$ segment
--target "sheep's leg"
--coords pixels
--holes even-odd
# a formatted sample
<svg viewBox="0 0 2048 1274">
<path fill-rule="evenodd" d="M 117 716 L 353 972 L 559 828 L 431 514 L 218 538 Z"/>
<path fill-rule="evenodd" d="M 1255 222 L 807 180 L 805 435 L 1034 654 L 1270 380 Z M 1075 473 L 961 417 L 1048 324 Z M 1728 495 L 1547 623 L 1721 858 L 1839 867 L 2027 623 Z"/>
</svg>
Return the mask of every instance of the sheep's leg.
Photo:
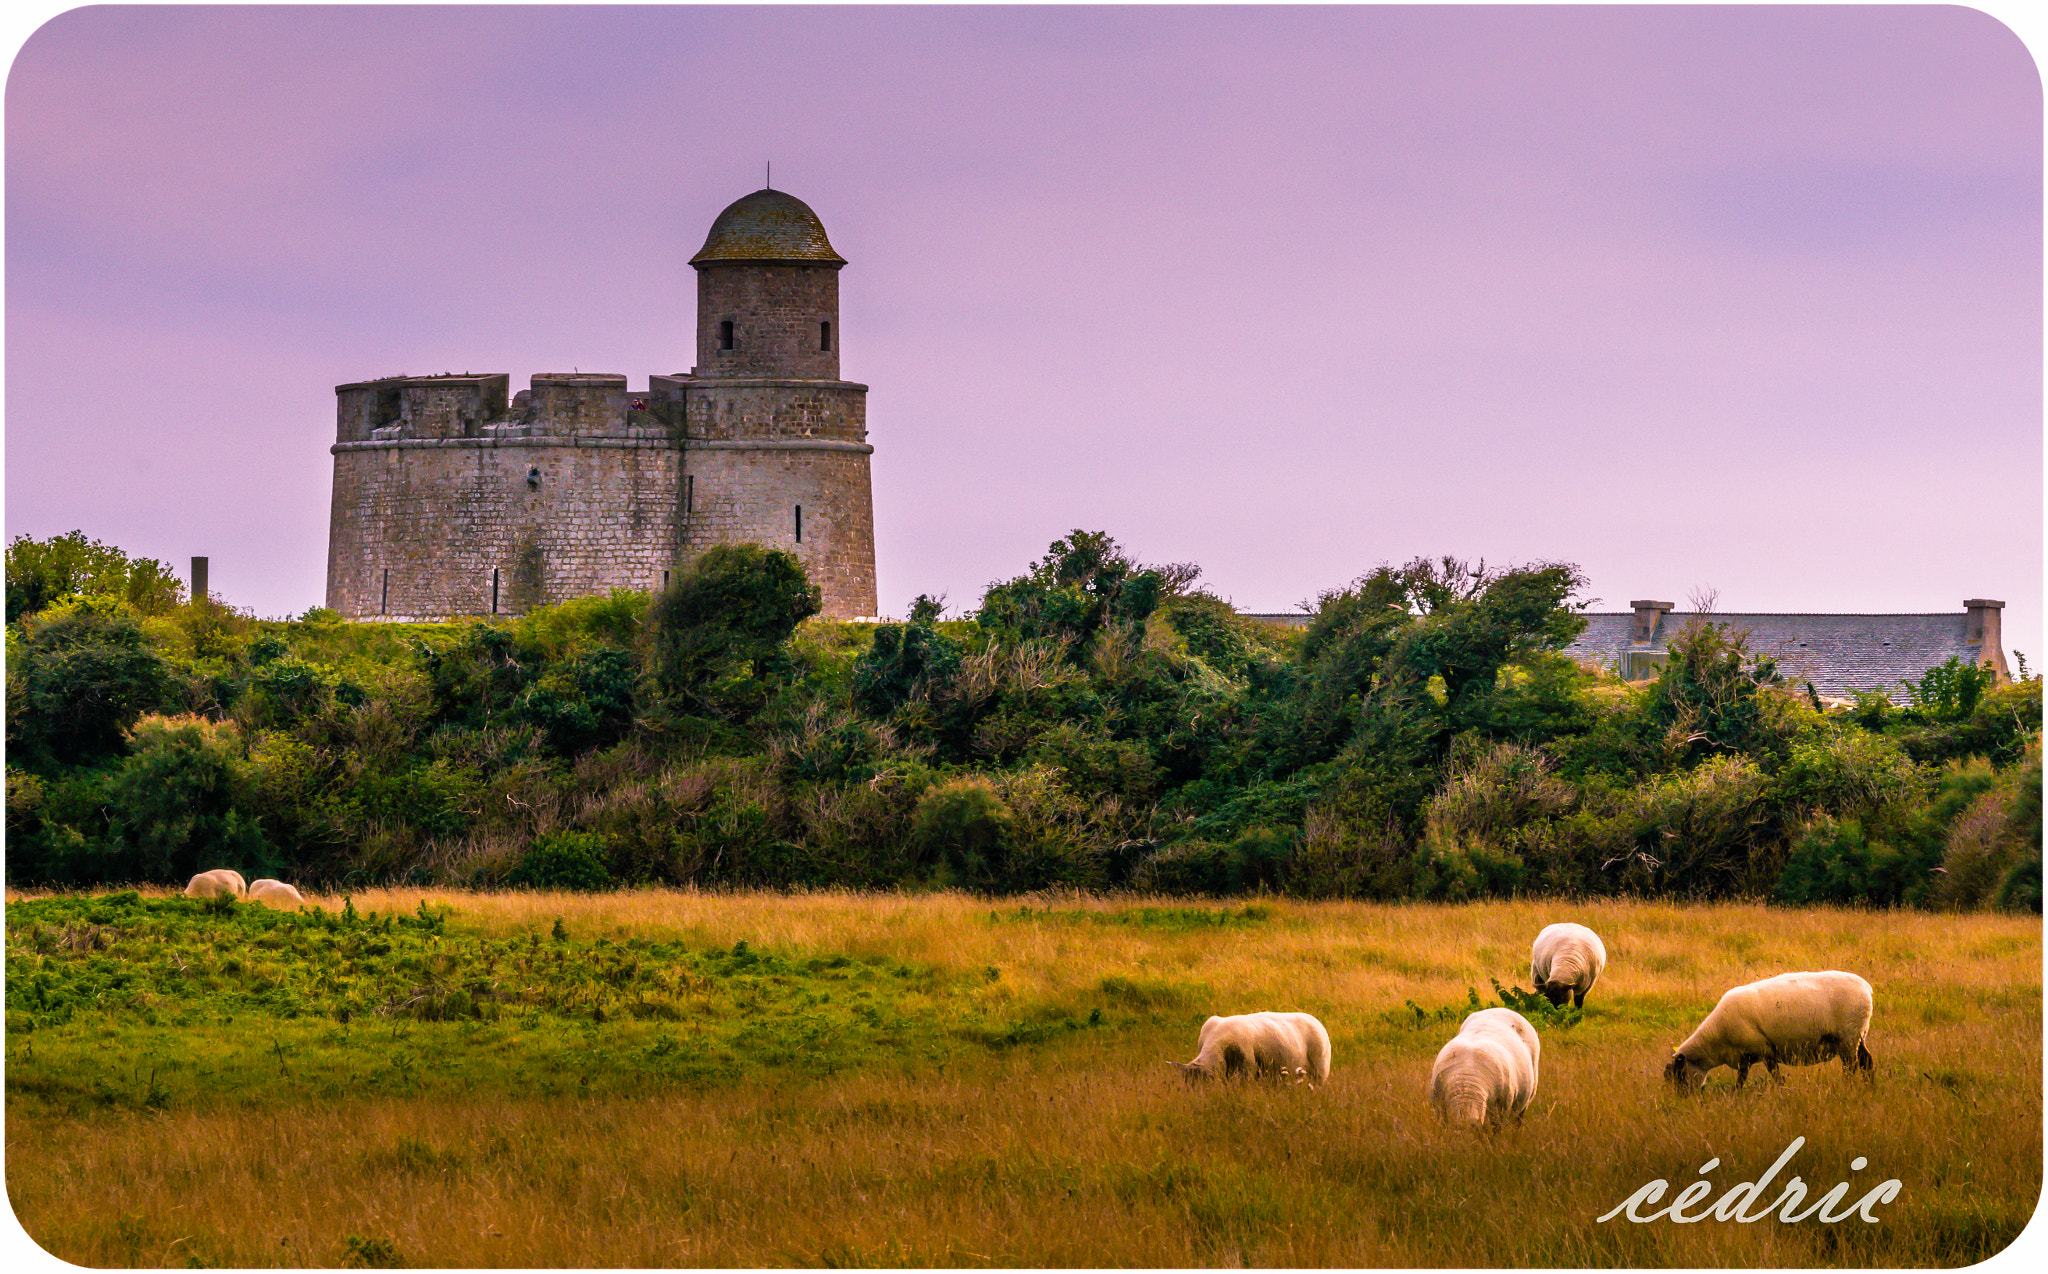
<svg viewBox="0 0 2048 1274">
<path fill-rule="evenodd" d="M 1857 1044 L 1857 1065 L 1863 1071 L 1866 1082 L 1874 1083 L 1874 1066 L 1872 1057 L 1863 1042 L 1859 1040 Z"/>
<path fill-rule="evenodd" d="M 1745 1085 L 1748 1073 L 1754 1059 L 1745 1055 L 1737 1062 L 1737 1079 L 1736 1086 L 1740 1089 Z"/>
<path fill-rule="evenodd" d="M 1779 1072 L 1778 1064 L 1775 1058 L 1767 1058 L 1765 1064 L 1770 1078 L 1776 1085 L 1782 1085 L 1786 1082 L 1784 1078 Z"/>
<path fill-rule="evenodd" d="M 1575 989 L 1573 995 L 1573 1008 L 1582 1008 L 1584 1001 L 1586 992 L 1582 989 Z"/>
</svg>

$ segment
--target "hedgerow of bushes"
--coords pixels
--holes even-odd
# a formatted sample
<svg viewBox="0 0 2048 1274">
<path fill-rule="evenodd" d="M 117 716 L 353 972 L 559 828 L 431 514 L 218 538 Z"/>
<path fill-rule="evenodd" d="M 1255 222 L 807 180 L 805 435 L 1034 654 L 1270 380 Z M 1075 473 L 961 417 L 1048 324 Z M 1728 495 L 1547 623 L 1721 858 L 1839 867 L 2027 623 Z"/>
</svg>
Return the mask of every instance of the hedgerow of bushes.
<svg viewBox="0 0 2048 1274">
<path fill-rule="evenodd" d="M 859 626 L 816 619 L 818 596 L 793 556 L 747 544 L 704 553 L 659 597 L 621 590 L 499 621 L 424 625 L 352 623 L 319 609 L 279 622 L 113 583 L 84 593 L 34 573 L 64 555 L 22 539 L 9 549 L 7 875 L 11 884 L 173 883 L 217 865 L 317 884 L 400 881 L 600 889 L 651 883 L 762 887 L 957 887 L 997 894 L 1051 888 L 1456 901 L 1509 894 L 1767 897 L 1785 902 L 2040 909 L 2040 683 L 1955 664 L 1836 705 L 1788 683 L 1734 631 L 1700 615 L 1674 637 L 1657 678 L 1632 685 L 1559 654 L 1580 628 L 1577 568 L 1552 562 L 1502 570 L 1445 559 L 1380 567 L 1319 598 L 1303 630 L 1269 627 L 1194 588 L 1196 568 L 1137 564 L 1107 535 L 1075 531 L 957 620 L 921 597 L 909 622 Z"/>
</svg>

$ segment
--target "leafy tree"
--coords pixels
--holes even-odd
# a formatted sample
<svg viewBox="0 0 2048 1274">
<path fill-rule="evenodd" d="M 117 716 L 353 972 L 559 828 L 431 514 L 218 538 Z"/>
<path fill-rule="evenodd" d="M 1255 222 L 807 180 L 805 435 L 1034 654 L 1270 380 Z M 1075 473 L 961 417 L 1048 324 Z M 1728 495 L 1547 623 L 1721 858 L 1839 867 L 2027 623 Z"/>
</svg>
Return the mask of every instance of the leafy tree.
<svg viewBox="0 0 2048 1274">
<path fill-rule="evenodd" d="M 239 737 L 232 724 L 215 725 L 198 718 L 147 718 L 136 728 L 133 752 L 106 783 L 109 828 L 96 875 L 103 880 L 184 881 L 197 872 L 223 866 L 245 869 L 245 875 L 260 875 L 273 868 L 269 849 L 254 819 L 237 807 L 244 779 Z"/>
<path fill-rule="evenodd" d="M 855 704 L 871 716 L 885 718 L 916 695 L 949 681 L 960 669 L 962 653 L 959 645 L 929 625 L 914 622 L 906 625 L 885 624 L 876 627 L 870 647 L 855 662 L 851 689 Z"/>
<path fill-rule="evenodd" d="M 1765 742 L 1766 716 L 1759 692 L 1783 681 L 1772 659 L 1749 652 L 1746 632 L 1702 620 L 1691 621 L 1667 642 L 1667 658 L 1652 689 L 1649 716 L 1664 729 L 1674 755 L 1687 765 L 1714 755 L 1738 755 L 1753 751 Z"/>
<path fill-rule="evenodd" d="M 751 544 L 716 545 L 691 562 L 653 602 L 649 612 L 650 674 L 657 693 L 690 713 L 730 717 L 748 715 L 759 707 L 769 687 L 790 675 L 790 664 L 784 647 L 802 621 L 820 611 L 820 590 L 809 582 L 799 560 L 791 554 Z"/>
<path fill-rule="evenodd" d="M 1945 663 L 1929 670 L 1919 679 L 1901 681 L 1914 708 L 1934 720 L 1955 720 L 1970 717 L 1985 692 L 1997 683 L 1996 669 L 1990 664 L 1965 664 L 1957 657 L 1952 657 Z"/>
<path fill-rule="evenodd" d="M 121 549 L 99 543 L 78 530 L 40 542 L 22 534 L 9 542 L 5 561 L 7 622 L 38 612 L 67 597 L 102 595 L 118 598 L 146 615 L 168 611 L 183 601 L 184 587 L 161 561 L 147 558 L 130 559 Z"/>
<path fill-rule="evenodd" d="M 1185 564 L 1144 566 L 1132 561 L 1115 539 L 1105 533 L 1077 530 L 1051 544 L 1046 554 L 1025 575 L 989 586 L 977 616 L 983 627 L 1011 642 L 1050 637 L 1062 641 L 1069 656 L 1077 659 L 1100 629 L 1114 620 L 1141 625 L 1161 601 L 1184 591 L 1200 573 L 1198 568 Z"/>
<path fill-rule="evenodd" d="M 170 683 L 170 669 L 150 646 L 137 622 L 119 606 L 80 605 L 36 626 L 16 643 L 8 680 L 8 735 L 11 752 L 31 768 L 87 764 L 124 752 L 126 731 L 146 712 L 160 705 Z"/>
</svg>

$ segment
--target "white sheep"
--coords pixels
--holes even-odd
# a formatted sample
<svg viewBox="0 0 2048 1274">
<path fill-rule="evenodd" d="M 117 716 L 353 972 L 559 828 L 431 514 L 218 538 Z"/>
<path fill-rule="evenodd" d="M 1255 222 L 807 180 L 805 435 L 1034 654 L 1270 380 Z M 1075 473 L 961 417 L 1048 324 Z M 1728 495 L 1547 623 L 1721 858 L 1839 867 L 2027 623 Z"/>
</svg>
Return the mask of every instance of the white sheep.
<svg viewBox="0 0 2048 1274">
<path fill-rule="evenodd" d="M 246 895 L 247 889 L 243 878 L 238 872 L 228 869 L 216 869 L 198 874 L 191 878 L 184 891 L 184 896 L 199 898 L 227 895 L 239 897 Z"/>
<path fill-rule="evenodd" d="M 1707 1073 L 1723 1064 L 1737 1069 L 1737 1087 L 1744 1085 L 1750 1066 L 1762 1060 L 1773 1080 L 1782 1083 L 1778 1064 L 1813 1064 L 1838 1056 L 1847 1074 L 1861 1067 L 1868 1080 L 1874 1063 L 1864 1041 L 1873 1009 L 1872 988 L 1862 976 L 1840 971 L 1786 973 L 1733 988 L 1723 994 L 1713 1011 L 1675 1051 L 1664 1072 L 1673 1085 L 1688 1093 L 1700 1087 Z"/>
<path fill-rule="evenodd" d="M 1167 1062 L 1179 1069 L 1190 1084 L 1200 1079 L 1242 1076 L 1289 1078 L 1314 1086 L 1327 1081 L 1330 1064 L 1329 1034 L 1317 1018 L 1305 1013 L 1261 1012 L 1228 1017 L 1210 1016 L 1200 1030 L 1197 1055 L 1190 1063 Z"/>
<path fill-rule="evenodd" d="M 1533 942 L 1531 956 L 1531 977 L 1535 990 L 1543 994 L 1553 1006 L 1561 1005 L 1568 995 L 1576 1008 L 1582 1006 L 1587 993 L 1603 972 L 1606 962 L 1604 944 L 1594 931 L 1577 923 L 1558 923 L 1546 926 Z"/>
<path fill-rule="evenodd" d="M 295 909 L 306 905 L 305 900 L 294 886 L 275 879 L 263 878 L 250 883 L 247 892 L 247 899 L 252 902 L 262 902 L 268 905 L 287 906 Z"/>
<path fill-rule="evenodd" d="M 1452 1126 L 1495 1129 L 1510 1116 L 1519 1124 L 1537 1088 L 1541 1044 L 1534 1029 L 1522 1015 L 1508 1008 L 1489 1008 L 1468 1015 L 1457 1035 L 1439 1051 L 1431 1075 L 1430 1098 L 1440 1120 Z"/>
</svg>

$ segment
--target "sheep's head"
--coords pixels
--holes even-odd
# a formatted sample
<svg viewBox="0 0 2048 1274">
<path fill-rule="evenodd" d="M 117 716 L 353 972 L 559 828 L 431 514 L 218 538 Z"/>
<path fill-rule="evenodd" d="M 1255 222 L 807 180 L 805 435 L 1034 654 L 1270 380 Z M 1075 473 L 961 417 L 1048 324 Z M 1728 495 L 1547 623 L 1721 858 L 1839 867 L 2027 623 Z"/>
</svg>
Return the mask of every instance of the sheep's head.
<svg viewBox="0 0 2048 1274">
<path fill-rule="evenodd" d="M 1681 1051 L 1674 1051 L 1672 1058 L 1665 1068 L 1664 1073 L 1667 1080 L 1677 1091 L 1688 1094 L 1697 1090 L 1703 1084 L 1707 1068 L 1688 1058 Z"/>
<path fill-rule="evenodd" d="M 1538 990 L 1552 1006 L 1560 1006 L 1572 995 L 1572 986 L 1561 982 L 1544 981 L 1538 984 Z"/>
<path fill-rule="evenodd" d="M 1208 1072 L 1199 1062 L 1191 1063 L 1180 1063 L 1168 1059 L 1167 1064 L 1176 1068 L 1180 1071 L 1184 1080 L 1191 1085 L 1210 1077 Z"/>
</svg>

